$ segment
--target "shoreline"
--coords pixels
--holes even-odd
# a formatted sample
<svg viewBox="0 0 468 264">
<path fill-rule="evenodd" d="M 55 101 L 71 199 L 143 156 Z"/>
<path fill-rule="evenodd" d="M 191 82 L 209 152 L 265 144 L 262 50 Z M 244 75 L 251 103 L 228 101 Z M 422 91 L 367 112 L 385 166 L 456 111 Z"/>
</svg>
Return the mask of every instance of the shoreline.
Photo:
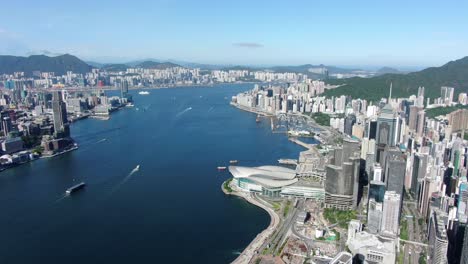
<svg viewBox="0 0 468 264">
<path fill-rule="evenodd" d="M 238 109 L 248 112 L 258 114 L 256 115 L 261 115 L 265 117 L 273 117 L 276 115 L 269 113 L 268 113 L 254 109 L 254 108 L 242 106 L 236 103 L 230 102 L 230 104 Z"/>
<path fill-rule="evenodd" d="M 164 89 L 177 88 L 192 87 L 196 88 L 201 87 L 214 87 L 220 85 L 228 85 L 251 84 L 260 84 L 265 82 L 245 82 L 241 81 L 243 82 L 229 82 L 217 83 L 195 84 L 180 84 L 153 86 L 129 86 L 128 90 L 143 90 Z M 97 86 L 81 87 L 78 86 L 74 87 L 67 87 L 62 89 L 69 90 L 103 90 L 108 91 L 117 90 L 117 91 L 120 89 L 113 86 L 103 86 L 99 87 Z"/>
<path fill-rule="evenodd" d="M 264 244 L 265 240 L 273 234 L 278 226 L 280 221 L 279 215 L 271 208 L 262 203 L 251 196 L 251 193 L 245 193 L 239 190 L 236 186 L 231 184 L 232 180 L 229 184 L 229 187 L 234 191 L 229 192 L 224 189 L 224 183 L 227 181 L 224 181 L 221 186 L 222 191 L 227 195 L 231 195 L 236 196 L 242 198 L 248 202 L 264 210 L 269 214 L 270 218 L 270 223 L 268 227 L 260 232 L 248 245 L 241 253 L 238 257 L 231 262 L 235 264 L 246 264 L 250 263 L 253 258 L 261 252 L 257 252 L 263 244 Z"/>
<path fill-rule="evenodd" d="M 72 147 L 61 151 L 53 154 L 51 155 L 44 155 L 40 156 L 40 159 L 44 159 L 51 158 L 65 154 L 69 152 L 71 152 L 78 149 L 80 147 L 75 143 L 77 145 L 75 145 Z"/>
<path fill-rule="evenodd" d="M 46 159 L 51 158 L 65 154 L 72 151 L 76 150 L 80 147 L 75 143 L 76 145 L 56 153 L 49 155 L 41 155 L 36 158 L 17 164 L 12 165 L 7 167 L 4 167 L 0 168 L 0 172 L 12 169 L 21 165 L 33 162 L 34 161 L 41 159 Z M 92 115 L 90 114 L 81 116 L 81 117 L 73 119 L 70 120 L 70 125 L 79 121 L 84 120 L 89 118 L 93 119 L 106 121 L 109 120 L 112 113 L 126 108 L 126 106 L 119 106 L 113 111 L 108 114 L 110 115 Z M 32 154 L 32 149 L 29 149 L 25 151 L 30 151 Z"/>
</svg>

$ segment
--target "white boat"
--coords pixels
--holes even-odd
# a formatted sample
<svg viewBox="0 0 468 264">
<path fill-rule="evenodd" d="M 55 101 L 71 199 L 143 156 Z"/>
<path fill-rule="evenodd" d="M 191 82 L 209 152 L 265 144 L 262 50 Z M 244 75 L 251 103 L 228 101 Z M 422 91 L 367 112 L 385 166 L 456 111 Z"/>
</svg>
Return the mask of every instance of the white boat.
<svg viewBox="0 0 468 264">
<path fill-rule="evenodd" d="M 139 94 L 142 95 L 147 95 L 150 93 L 147 91 L 140 91 Z"/>
<path fill-rule="evenodd" d="M 139 170 L 140 166 L 141 165 L 137 165 L 135 169 L 135 170 Z"/>
<path fill-rule="evenodd" d="M 222 171 L 227 169 L 228 168 L 224 166 L 220 166 L 216 168 L 221 171 Z"/>
<path fill-rule="evenodd" d="M 69 195 L 79 190 L 84 188 L 86 184 L 83 182 L 80 183 L 75 185 L 71 187 L 66 190 L 66 194 Z"/>
</svg>

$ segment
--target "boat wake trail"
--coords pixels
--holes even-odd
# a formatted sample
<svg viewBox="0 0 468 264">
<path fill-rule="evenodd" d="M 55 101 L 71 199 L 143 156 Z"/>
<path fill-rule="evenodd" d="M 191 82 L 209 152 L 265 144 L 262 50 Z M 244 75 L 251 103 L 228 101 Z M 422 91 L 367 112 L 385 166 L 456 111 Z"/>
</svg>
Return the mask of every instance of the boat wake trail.
<svg viewBox="0 0 468 264">
<path fill-rule="evenodd" d="M 185 113 L 193 109 L 191 108 L 193 107 L 189 107 L 187 108 L 176 115 L 176 117 L 179 117 Z"/>
<path fill-rule="evenodd" d="M 68 195 L 66 194 L 64 194 L 53 203 L 55 204 L 62 202 L 61 201 L 68 197 Z"/>
<path fill-rule="evenodd" d="M 210 112 L 215 108 L 213 107 L 209 107 L 211 108 L 207 111 Z"/>
<path fill-rule="evenodd" d="M 96 144 L 107 141 L 107 138 L 103 138 L 105 139 L 102 139 L 96 142 Z"/>
<path fill-rule="evenodd" d="M 140 165 L 137 165 L 128 175 L 117 184 L 116 184 L 112 190 L 111 189 L 110 195 L 117 191 L 117 190 L 129 180 L 131 179 L 134 174 L 138 171 L 139 171 Z"/>
</svg>

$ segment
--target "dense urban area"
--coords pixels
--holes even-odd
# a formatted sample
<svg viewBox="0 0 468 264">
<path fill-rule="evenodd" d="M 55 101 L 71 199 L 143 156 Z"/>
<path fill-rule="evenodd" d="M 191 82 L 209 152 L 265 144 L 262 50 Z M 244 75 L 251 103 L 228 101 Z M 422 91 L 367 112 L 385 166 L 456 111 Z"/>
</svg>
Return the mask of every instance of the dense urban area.
<svg viewBox="0 0 468 264">
<path fill-rule="evenodd" d="M 229 168 L 233 178 L 225 182 L 223 189 L 228 194 L 239 195 L 268 211 L 272 219 L 270 227 L 260 234 L 238 258 L 236 263 L 466 263 L 468 256 L 467 204 L 468 194 L 465 130 L 468 126 L 467 93 L 457 93 L 453 87 L 440 87 L 440 94 L 429 99 L 425 94 L 425 87 L 419 87 L 417 94 L 404 98 L 392 98 L 392 83 L 387 89 L 388 97 L 375 102 L 343 95 L 335 97 L 322 96 L 327 87 L 323 81 L 307 80 L 283 85 L 255 85 L 255 89 L 233 96 L 231 104 L 240 109 L 256 113 L 258 122 L 271 122 L 272 131 L 286 133 L 290 140 L 306 148 L 296 160 L 282 159 L 278 161 L 282 166 L 243 167 L 233 164 Z M 310 136 L 316 140 L 314 144 L 307 143 Z"/>
<path fill-rule="evenodd" d="M 146 88 L 206 85 L 225 83 L 252 82 L 253 89 L 232 97 L 231 106 L 256 114 L 256 122 L 268 122 L 273 133 L 284 133 L 292 143 L 305 147 L 296 159 L 280 159 L 276 165 L 245 167 L 232 160 L 230 166 L 217 168 L 221 170 L 228 169 L 232 177 L 223 183 L 222 190 L 229 195 L 237 195 L 266 210 L 271 218 L 270 226 L 257 236 L 236 259 L 234 263 L 355 263 L 468 263 L 468 231 L 465 227 L 468 219 L 467 145 L 465 130 L 468 126 L 468 96 L 452 87 L 442 86 L 438 95 L 427 97 L 424 86 L 419 87 L 417 93 L 406 98 L 392 96 L 392 82 L 387 87 L 388 97 L 375 101 L 343 95 L 327 97 L 326 93 L 342 85 L 329 83 L 326 69 L 314 70 L 322 75 L 323 79 L 312 79 L 306 74 L 294 72 L 276 72 L 257 70 L 207 70 L 167 65 L 163 69 L 141 68 L 128 68 L 116 71 L 94 68 L 84 74 L 67 71 L 63 74 L 35 71 L 0 75 L 1 145 L 0 170 L 5 170 L 41 158 L 53 157 L 79 148 L 70 135 L 70 123 L 86 118 L 109 119 L 112 112 L 134 106 L 128 89 L 141 88 L 140 94 L 150 93 Z M 104 92 L 110 89 L 116 90 L 113 97 Z"/>
</svg>

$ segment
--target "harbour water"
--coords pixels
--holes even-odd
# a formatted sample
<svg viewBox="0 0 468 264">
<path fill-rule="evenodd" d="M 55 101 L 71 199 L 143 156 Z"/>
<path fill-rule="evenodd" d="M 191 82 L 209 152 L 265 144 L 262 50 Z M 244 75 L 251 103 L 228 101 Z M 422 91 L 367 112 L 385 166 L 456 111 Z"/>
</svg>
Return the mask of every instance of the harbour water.
<svg viewBox="0 0 468 264">
<path fill-rule="evenodd" d="M 132 91 L 136 107 L 123 109 L 113 114 L 109 121 L 89 119 L 74 123 L 71 128 L 73 137 L 80 146 L 78 150 L 49 159 L 41 159 L 0 173 L 0 263 L 227 263 L 233 260 L 270 221 L 266 212 L 238 198 L 225 196 L 220 189 L 221 183 L 229 176 L 227 171 L 218 172 L 216 166 L 229 166 L 229 160 L 239 160 L 239 165 L 257 165 L 276 164 L 279 158 L 297 158 L 302 148 L 288 141 L 285 135 L 272 133 L 269 122 L 255 123 L 256 115 L 239 110 L 229 105 L 230 96 L 252 88 L 251 84 L 210 86 L 151 90 L 149 95 L 139 95 L 137 91 Z M 65 196 L 66 189 L 80 182 L 86 182 L 86 188 L 70 196 Z"/>
</svg>

